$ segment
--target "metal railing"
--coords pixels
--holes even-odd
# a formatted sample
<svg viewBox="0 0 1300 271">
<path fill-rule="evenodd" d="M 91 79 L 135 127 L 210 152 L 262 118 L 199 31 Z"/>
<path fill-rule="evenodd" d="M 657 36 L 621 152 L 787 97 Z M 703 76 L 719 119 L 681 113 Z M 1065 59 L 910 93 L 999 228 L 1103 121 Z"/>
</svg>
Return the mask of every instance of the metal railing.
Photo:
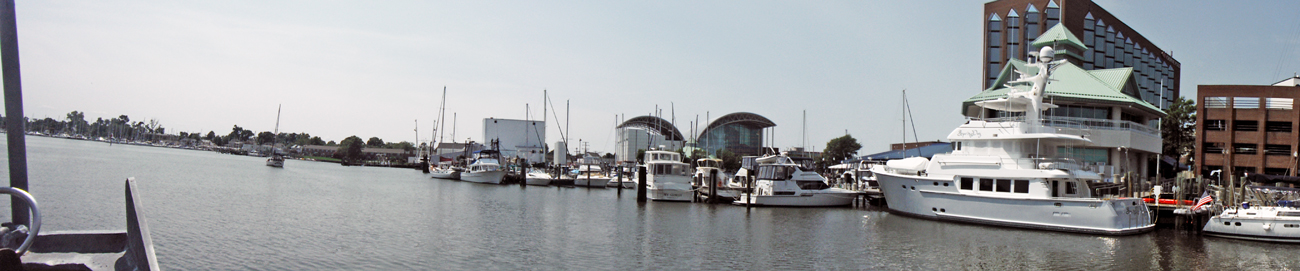
<svg viewBox="0 0 1300 271">
<path fill-rule="evenodd" d="M 1043 126 L 1049 127 L 1066 128 L 1071 128 L 1087 130 L 1106 130 L 1129 131 L 1134 131 L 1153 136 L 1159 136 L 1160 131 L 1153 127 L 1131 121 L 1087 118 L 1052 116 L 1044 116 L 1041 121 Z M 1014 117 L 988 118 L 983 120 L 990 122 L 1025 122 L 1024 116 L 1016 116 Z"/>
</svg>

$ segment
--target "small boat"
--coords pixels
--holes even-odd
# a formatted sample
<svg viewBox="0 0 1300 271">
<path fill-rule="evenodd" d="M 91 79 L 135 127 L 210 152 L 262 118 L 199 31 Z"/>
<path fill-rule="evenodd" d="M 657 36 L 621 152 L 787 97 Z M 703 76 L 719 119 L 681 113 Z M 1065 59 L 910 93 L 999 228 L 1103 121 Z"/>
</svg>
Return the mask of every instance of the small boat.
<svg viewBox="0 0 1300 271">
<path fill-rule="evenodd" d="M 637 183 L 635 174 L 629 174 L 622 172 L 616 172 L 611 178 L 606 186 L 610 188 L 617 188 L 621 185 L 623 189 L 635 189 Z"/>
<path fill-rule="evenodd" d="M 605 188 L 611 179 L 610 177 L 605 174 L 600 166 L 596 164 L 583 164 L 578 166 L 578 173 L 574 179 L 574 185 L 582 187 Z"/>
<path fill-rule="evenodd" d="M 478 183 L 493 184 L 501 184 L 507 172 L 501 165 L 499 161 L 499 153 L 495 150 L 483 150 L 476 153 L 475 161 L 470 164 L 467 171 L 461 172 L 460 176 L 460 180 Z"/>
<path fill-rule="evenodd" d="M 277 109 L 277 119 L 274 133 L 276 140 L 272 142 L 272 148 L 270 151 L 271 153 L 268 158 L 266 162 L 267 166 L 279 168 L 283 168 L 285 161 L 284 156 L 275 146 L 278 141 L 279 134 L 278 131 L 278 127 L 280 119 L 280 106 Z"/>
<path fill-rule="evenodd" d="M 436 165 L 430 165 L 429 171 L 432 178 L 446 179 L 453 180 L 460 180 L 461 175 L 465 168 L 455 166 L 453 162 L 447 161 L 449 162 L 441 162 Z"/>
<path fill-rule="evenodd" d="M 738 189 L 727 185 L 731 178 L 726 175 L 721 168 L 722 160 L 715 158 L 702 158 L 696 160 L 695 173 L 693 177 L 693 184 L 703 196 L 714 199 L 726 199 L 729 201 L 739 197 L 743 189 Z M 717 195 L 710 194 L 712 189 Z"/>
<path fill-rule="evenodd" d="M 657 150 L 645 151 L 643 160 L 646 171 L 646 177 L 647 197 L 652 200 L 661 201 L 684 201 L 688 202 L 692 200 L 691 179 L 689 171 L 689 164 L 681 162 L 681 154 L 674 152 Z"/>
<path fill-rule="evenodd" d="M 857 192 L 849 190 L 831 187 L 824 177 L 812 170 L 804 164 L 796 163 L 794 159 L 783 153 L 778 155 L 772 155 L 757 159 L 757 172 L 752 193 L 741 194 L 733 204 L 742 205 L 747 204 L 759 206 L 814 207 L 849 206 L 857 196 Z M 800 159 L 810 163 L 812 159 Z"/>
<path fill-rule="evenodd" d="M 525 177 L 525 184 L 530 185 L 545 186 L 550 184 L 553 178 L 551 174 L 547 173 L 544 169 L 538 168 L 534 168 L 529 170 Z"/>
<path fill-rule="evenodd" d="M 1285 206 L 1260 206 L 1252 207 L 1248 203 L 1238 208 L 1229 208 L 1224 210 L 1218 215 L 1211 217 L 1203 228 L 1203 233 L 1210 236 L 1260 241 L 1291 243 L 1300 243 L 1300 208 Z"/>
</svg>

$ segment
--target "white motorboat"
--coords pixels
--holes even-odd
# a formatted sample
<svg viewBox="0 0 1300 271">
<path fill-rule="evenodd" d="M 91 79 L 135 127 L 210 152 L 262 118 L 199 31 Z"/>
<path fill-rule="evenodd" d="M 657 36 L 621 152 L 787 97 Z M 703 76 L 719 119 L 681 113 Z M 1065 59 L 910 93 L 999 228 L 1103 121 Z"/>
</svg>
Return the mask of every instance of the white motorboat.
<svg viewBox="0 0 1300 271">
<path fill-rule="evenodd" d="M 501 184 L 507 172 L 499 162 L 499 153 L 494 150 L 482 150 L 477 153 L 474 162 L 469 165 L 468 169 L 460 174 L 460 180 L 478 183 L 493 184 Z"/>
<path fill-rule="evenodd" d="M 271 152 L 267 160 L 265 165 L 278 168 L 283 168 L 285 160 L 283 155 L 275 146 L 278 141 L 279 135 L 278 130 L 278 126 L 280 118 L 280 109 L 278 106 L 277 111 L 277 120 L 274 133 L 276 140 L 273 141 Z"/>
<path fill-rule="evenodd" d="M 1025 112 L 1023 117 L 1005 118 L 1001 121 L 973 119 L 955 129 L 947 138 L 956 146 L 951 153 L 934 155 L 932 159 L 917 157 L 888 161 L 885 166 L 872 168 L 890 212 L 930 219 L 1091 234 L 1120 235 L 1148 232 L 1154 228 L 1148 208 L 1140 198 L 1095 198 L 1088 186 L 1088 181 L 1102 181 L 1098 174 L 1084 170 L 1081 164 L 1069 158 L 1054 158 L 1058 149 L 1090 144 L 1091 140 L 1080 134 L 1065 133 L 1070 130 L 1044 126 L 1039 119 L 1043 108 L 1056 107 L 1043 102 L 1042 95 L 1051 70 L 1051 53 L 1051 47 L 1045 46 L 1036 63 L 1039 73 L 1031 77 L 1023 77 L 1009 84 L 1031 83 L 1031 88 L 1012 92 L 995 102 L 979 102 L 975 104 L 988 108 L 995 103 L 1000 111 Z M 1002 100 L 1025 100 L 1020 103 L 1003 102 Z"/>
<path fill-rule="evenodd" d="M 550 184 L 553 178 L 552 175 L 547 172 L 543 169 L 538 168 L 534 168 L 529 170 L 525 177 L 525 183 L 528 185 L 532 185 L 545 186 Z"/>
<path fill-rule="evenodd" d="M 605 174 L 600 166 L 595 164 L 583 164 L 578 166 L 578 173 L 575 177 L 573 185 L 581 187 L 605 188 L 611 179 L 610 177 Z"/>
<path fill-rule="evenodd" d="M 283 168 L 285 159 L 284 160 L 283 156 L 277 153 L 278 154 L 275 154 L 271 155 L 271 157 L 267 159 L 266 164 L 268 166 L 279 168 Z"/>
<path fill-rule="evenodd" d="M 741 189 L 737 189 L 727 185 L 730 179 L 722 169 L 722 160 L 715 158 L 702 158 L 696 160 L 695 171 L 693 178 L 693 185 L 699 190 L 701 195 L 716 199 L 726 199 L 729 201 L 739 197 Z M 712 189 L 717 195 L 710 194 Z"/>
<path fill-rule="evenodd" d="M 691 180 L 688 163 L 681 162 L 681 154 L 674 152 L 657 150 L 645 151 L 644 161 L 647 172 L 646 177 L 647 197 L 652 200 L 661 201 L 692 201 Z"/>
<path fill-rule="evenodd" d="M 616 172 L 611 178 L 606 187 L 612 188 L 616 188 L 621 185 L 623 189 L 635 189 L 637 184 L 635 178 L 636 178 L 635 173 L 621 172 Z M 622 167 L 619 167 L 621 171 Z"/>
<path fill-rule="evenodd" d="M 1260 241 L 1291 243 L 1300 243 L 1300 208 L 1279 206 L 1253 207 L 1248 205 L 1241 208 L 1230 208 L 1223 210 L 1221 214 L 1211 217 L 1203 228 L 1203 233 L 1210 236 Z"/>
<path fill-rule="evenodd" d="M 430 165 L 430 176 L 433 178 L 445 179 L 454 180 L 459 180 L 462 173 L 465 169 L 454 165 L 454 162 L 441 162 L 436 165 Z"/>
<path fill-rule="evenodd" d="M 821 207 L 850 205 L 857 196 L 857 192 L 844 189 L 830 187 L 825 178 L 804 165 L 796 163 L 792 158 L 784 154 L 767 156 L 757 159 L 757 173 L 755 177 L 753 194 L 741 194 L 733 204 L 747 204 L 759 206 Z"/>
</svg>

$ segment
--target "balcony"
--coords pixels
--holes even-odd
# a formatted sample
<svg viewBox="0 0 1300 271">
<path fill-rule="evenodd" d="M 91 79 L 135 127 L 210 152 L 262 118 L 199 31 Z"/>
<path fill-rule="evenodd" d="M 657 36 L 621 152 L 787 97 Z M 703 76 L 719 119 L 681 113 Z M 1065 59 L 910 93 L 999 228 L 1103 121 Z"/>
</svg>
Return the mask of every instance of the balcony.
<svg viewBox="0 0 1300 271">
<path fill-rule="evenodd" d="M 1058 128 L 1056 132 L 1064 134 L 1075 134 L 1084 135 L 1092 141 L 1094 146 L 1101 147 L 1127 147 L 1147 152 L 1156 153 L 1160 152 L 1162 144 L 1159 130 L 1153 127 L 1131 121 L 1054 116 L 1050 117 L 1043 117 L 1042 124 L 1046 127 Z M 1008 117 L 987 119 L 988 122 L 1024 122 L 1024 116 Z"/>
</svg>

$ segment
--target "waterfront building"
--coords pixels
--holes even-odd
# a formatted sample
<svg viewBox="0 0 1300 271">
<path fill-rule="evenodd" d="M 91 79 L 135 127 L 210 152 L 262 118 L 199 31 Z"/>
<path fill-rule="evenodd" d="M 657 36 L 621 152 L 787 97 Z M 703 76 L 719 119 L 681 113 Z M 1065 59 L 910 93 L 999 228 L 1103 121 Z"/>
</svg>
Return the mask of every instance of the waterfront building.
<svg viewBox="0 0 1300 271">
<path fill-rule="evenodd" d="M 615 160 L 621 162 L 634 162 L 638 160 L 637 154 L 639 150 L 660 149 L 671 151 L 675 151 L 685 146 L 685 139 L 683 135 L 670 121 L 654 116 L 639 116 L 625 121 L 616 127 L 616 141 Z"/>
<path fill-rule="evenodd" d="M 1166 114 L 1154 105 L 1137 98 L 1142 90 L 1135 68 L 1127 67 L 1104 69 L 1085 69 L 1069 61 L 1058 66 L 1052 73 L 1052 82 L 1046 90 L 1044 102 L 1060 106 L 1043 112 L 1042 121 L 1044 126 L 1081 130 L 1091 141 L 1092 145 L 1053 150 L 1057 156 L 1073 158 L 1087 164 L 1089 170 L 1099 173 L 1108 179 L 1124 172 L 1135 172 L 1143 176 L 1155 176 L 1154 160 L 1162 149 L 1162 140 L 1157 120 Z M 974 103 L 1006 97 L 1009 91 L 1025 86 L 1007 87 L 1006 83 L 1019 78 L 1018 71 L 1028 74 L 1037 74 L 1037 69 L 1024 61 L 1012 58 L 1005 60 L 1007 64 L 996 75 L 990 87 L 963 102 L 962 111 L 965 116 L 971 118 L 989 119 L 993 121 L 1008 121 L 1024 117 L 1022 113 L 1007 112 L 982 108 Z M 1087 53 L 1090 49 L 1065 26 L 1058 24 L 1037 39 L 1027 44 L 1037 50 L 1044 46 L 1053 46 L 1057 59 L 1078 52 Z"/>
<path fill-rule="evenodd" d="M 491 149 L 491 140 L 498 140 L 500 153 L 503 159 L 517 157 L 526 159 L 532 162 L 538 162 L 545 161 L 546 152 L 545 148 L 546 130 L 544 121 L 536 120 L 523 120 L 507 119 L 485 118 L 483 122 L 483 142 L 479 142 Z"/>
<path fill-rule="evenodd" d="M 1195 153 L 1194 159 L 1199 168 L 1198 173 L 1207 176 L 1212 172 L 1221 170 L 1221 176 L 1242 176 L 1246 173 L 1260 173 L 1278 175 L 1297 176 L 1297 159 L 1295 154 L 1300 140 L 1300 124 L 1300 110 L 1295 110 L 1293 102 L 1300 97 L 1300 75 L 1269 85 L 1197 85 L 1197 113 Z"/>
<path fill-rule="evenodd" d="M 701 132 L 697 143 L 700 148 L 704 149 L 711 155 L 717 155 L 717 151 L 725 149 L 742 156 L 754 156 L 761 155 L 764 139 L 764 129 L 776 126 L 774 122 L 760 115 L 746 112 L 738 112 L 725 115 L 713 121 Z"/>
<path fill-rule="evenodd" d="M 1163 109 L 1179 96 L 1180 63 L 1170 55 L 1100 6 L 1088 0 L 1000 0 L 986 3 L 984 7 L 984 34 L 983 45 L 984 59 L 982 84 L 985 89 L 999 85 L 997 79 L 1010 59 L 1023 60 L 1039 45 L 1029 44 L 1058 25 L 1068 28 L 1073 36 L 1083 38 L 1079 41 L 1092 50 L 1068 47 L 1055 48 L 1061 58 L 1084 70 L 1097 70 L 1123 68 L 1131 68 L 1136 91 L 1127 94 Z M 1147 13 L 1157 17 L 1159 13 Z"/>
</svg>

